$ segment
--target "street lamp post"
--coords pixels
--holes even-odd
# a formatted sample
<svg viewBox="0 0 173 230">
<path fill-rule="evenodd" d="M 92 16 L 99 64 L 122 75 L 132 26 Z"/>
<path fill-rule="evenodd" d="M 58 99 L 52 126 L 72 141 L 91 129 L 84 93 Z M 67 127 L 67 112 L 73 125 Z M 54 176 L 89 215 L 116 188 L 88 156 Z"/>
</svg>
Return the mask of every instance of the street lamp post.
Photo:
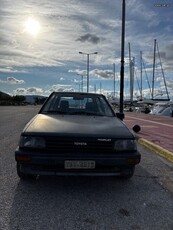
<svg viewBox="0 0 173 230">
<path fill-rule="evenodd" d="M 83 54 L 87 55 L 87 92 L 89 92 L 89 56 L 93 54 L 98 54 L 98 52 L 90 53 L 79 52 L 79 54 Z"/>
<path fill-rule="evenodd" d="M 125 8 L 126 10 L 125 5 L 125 0 L 122 0 L 122 27 L 121 44 L 121 60 L 120 77 L 120 114 L 121 112 L 122 116 L 124 116 L 123 109 L 124 93 L 124 54 L 125 38 Z"/>
</svg>

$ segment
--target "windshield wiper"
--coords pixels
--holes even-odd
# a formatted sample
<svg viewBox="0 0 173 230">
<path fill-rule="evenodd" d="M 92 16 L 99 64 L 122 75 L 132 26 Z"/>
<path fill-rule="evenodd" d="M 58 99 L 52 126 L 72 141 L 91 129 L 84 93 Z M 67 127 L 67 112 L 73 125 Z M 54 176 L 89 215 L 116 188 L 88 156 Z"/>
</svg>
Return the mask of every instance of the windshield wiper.
<svg viewBox="0 0 173 230">
<path fill-rule="evenodd" d="M 68 112 L 62 111 L 52 110 L 48 110 L 50 111 L 46 111 L 46 113 L 50 113 L 59 114 L 70 114 Z"/>
<path fill-rule="evenodd" d="M 80 111 L 70 112 L 66 111 L 68 112 L 56 110 L 48 110 L 50 111 L 45 111 L 42 113 L 55 114 L 70 115 L 80 115 L 95 116 L 105 116 L 102 114 L 100 114 L 96 112 L 94 112 Z"/>
</svg>

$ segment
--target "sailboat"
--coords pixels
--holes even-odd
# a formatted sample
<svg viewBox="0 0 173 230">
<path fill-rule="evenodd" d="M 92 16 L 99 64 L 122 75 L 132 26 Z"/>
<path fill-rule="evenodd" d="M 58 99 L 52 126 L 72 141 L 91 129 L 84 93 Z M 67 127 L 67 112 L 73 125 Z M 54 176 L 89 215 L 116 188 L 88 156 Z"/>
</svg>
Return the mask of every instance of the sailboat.
<svg viewBox="0 0 173 230">
<path fill-rule="evenodd" d="M 159 50 L 158 44 L 156 38 L 154 41 L 154 47 L 153 64 L 153 69 L 152 84 L 152 88 L 150 90 L 151 94 L 151 98 L 149 99 L 144 99 L 142 95 L 142 63 L 141 66 L 141 87 L 140 91 L 141 95 L 140 103 L 149 104 L 154 104 L 158 102 L 166 102 L 170 101 L 169 95 L 168 91 L 165 77 L 163 69 L 160 55 Z M 156 61 L 156 48 L 157 50 L 160 62 L 161 71 L 162 71 L 163 80 L 166 92 L 166 94 L 167 98 L 158 98 L 157 96 L 161 95 L 163 94 L 156 95 L 154 94 L 155 88 L 155 77 Z M 142 52 L 141 54 L 141 64 L 142 62 Z"/>
</svg>

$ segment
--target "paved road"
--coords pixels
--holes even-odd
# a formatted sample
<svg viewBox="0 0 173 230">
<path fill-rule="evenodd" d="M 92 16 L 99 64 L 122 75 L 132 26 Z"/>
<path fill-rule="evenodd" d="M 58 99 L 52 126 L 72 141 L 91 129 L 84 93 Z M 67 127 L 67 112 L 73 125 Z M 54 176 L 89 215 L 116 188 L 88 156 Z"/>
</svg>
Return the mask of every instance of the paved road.
<svg viewBox="0 0 173 230">
<path fill-rule="evenodd" d="M 149 229 L 154 230 L 173 230 L 173 183 L 171 183 L 171 177 L 173 177 L 173 165 L 141 146 L 138 147 L 142 155 L 142 161 L 140 165 L 136 167 L 136 171 L 134 177 L 128 181 L 124 181 L 114 178 L 106 178 L 102 177 L 96 178 L 75 178 L 63 178 L 57 177 L 55 178 L 43 177 L 36 181 L 32 182 L 22 182 L 17 178 L 14 157 L 14 153 L 20 133 L 26 123 L 39 109 L 37 106 L 28 106 L 24 107 L 0 107 L 0 204 L 0 230 L 81 230 L 125 230 L 145 230 Z"/>
</svg>

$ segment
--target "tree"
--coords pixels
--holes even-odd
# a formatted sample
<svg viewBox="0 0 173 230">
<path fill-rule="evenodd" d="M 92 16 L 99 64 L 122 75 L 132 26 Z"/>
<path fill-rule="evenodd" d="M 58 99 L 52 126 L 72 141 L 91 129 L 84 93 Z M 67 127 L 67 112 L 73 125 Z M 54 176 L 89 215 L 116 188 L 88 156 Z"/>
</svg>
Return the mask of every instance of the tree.
<svg viewBox="0 0 173 230">
<path fill-rule="evenodd" d="M 25 101 L 25 96 L 17 95 L 12 97 L 12 102 L 18 104 L 23 104 L 21 103 Z"/>
</svg>

